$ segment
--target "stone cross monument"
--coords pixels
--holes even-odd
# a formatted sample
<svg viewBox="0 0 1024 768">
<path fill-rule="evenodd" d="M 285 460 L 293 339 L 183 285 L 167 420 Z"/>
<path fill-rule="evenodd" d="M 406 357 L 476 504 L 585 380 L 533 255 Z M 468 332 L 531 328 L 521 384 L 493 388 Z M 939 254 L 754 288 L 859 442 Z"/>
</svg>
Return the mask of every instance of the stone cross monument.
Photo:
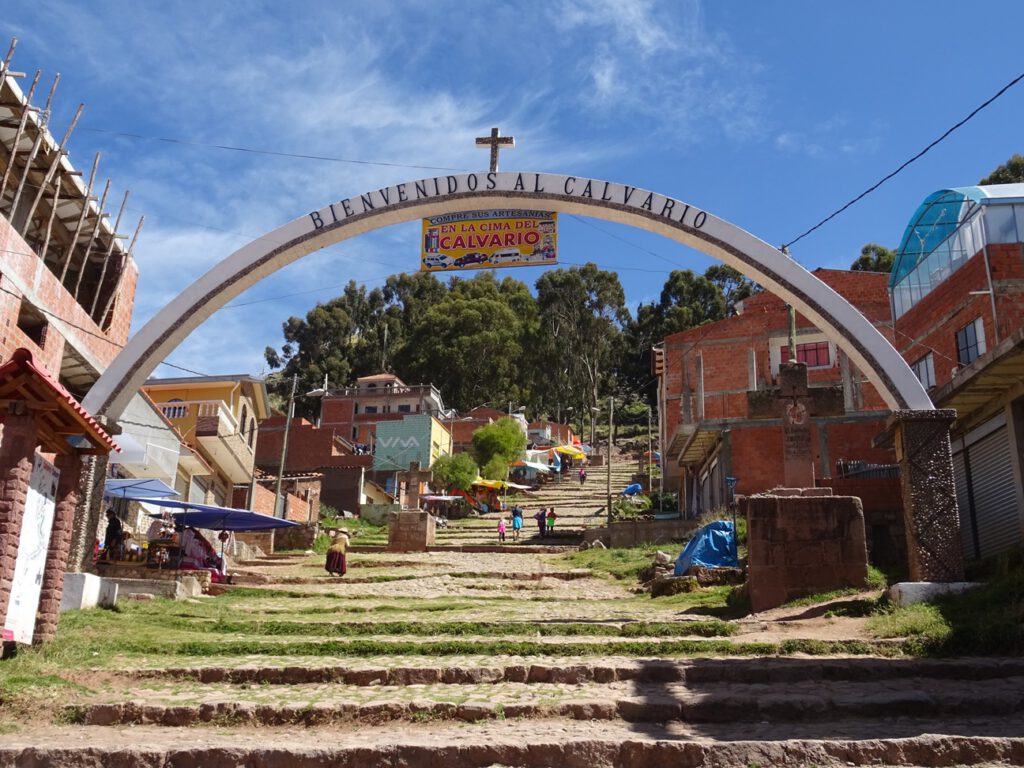
<svg viewBox="0 0 1024 768">
<path fill-rule="evenodd" d="M 514 137 L 501 137 L 499 128 L 493 126 L 490 136 L 486 137 L 479 137 L 475 139 L 476 147 L 490 147 L 490 172 L 497 172 L 498 166 L 498 157 L 499 149 L 505 147 L 514 148 L 515 144 Z"/>
</svg>

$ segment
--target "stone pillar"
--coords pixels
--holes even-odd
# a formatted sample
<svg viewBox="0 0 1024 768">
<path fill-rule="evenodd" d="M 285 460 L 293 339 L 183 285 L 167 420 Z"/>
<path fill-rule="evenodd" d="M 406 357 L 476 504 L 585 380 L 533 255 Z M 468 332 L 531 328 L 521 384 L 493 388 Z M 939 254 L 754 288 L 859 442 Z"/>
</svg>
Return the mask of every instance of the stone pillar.
<svg viewBox="0 0 1024 768">
<path fill-rule="evenodd" d="M 103 510 L 103 489 L 109 460 L 107 455 L 84 457 L 79 484 L 79 505 L 74 518 L 67 570 L 71 572 L 96 573 L 93 561 L 93 545 L 98 532 Z"/>
<path fill-rule="evenodd" d="M 0 435 L 0 628 L 6 618 L 10 601 L 22 523 L 34 457 L 38 445 L 36 412 L 26 409 L 24 403 L 14 402 L 5 416 Z"/>
<path fill-rule="evenodd" d="M 783 422 L 783 469 L 785 486 L 796 488 L 814 487 L 815 480 L 811 444 L 811 423 L 808 402 L 807 369 L 804 363 L 790 363 L 780 366 L 779 372 L 780 387 L 779 398 Z"/>
<path fill-rule="evenodd" d="M 55 465 L 60 473 L 58 482 L 55 514 L 50 539 L 33 636 L 33 644 L 43 643 L 53 639 L 56 634 L 65 574 L 71 545 L 72 533 L 79 496 L 79 486 L 82 464 L 82 458 L 78 453 L 57 455 Z"/>
<path fill-rule="evenodd" d="M 910 581 L 959 582 L 965 577 L 960 539 L 960 528 L 949 435 L 950 426 L 956 417 L 956 410 L 945 409 L 928 411 L 895 411 L 889 418 L 888 427 L 894 436 L 894 443 L 900 470 Z"/>
</svg>

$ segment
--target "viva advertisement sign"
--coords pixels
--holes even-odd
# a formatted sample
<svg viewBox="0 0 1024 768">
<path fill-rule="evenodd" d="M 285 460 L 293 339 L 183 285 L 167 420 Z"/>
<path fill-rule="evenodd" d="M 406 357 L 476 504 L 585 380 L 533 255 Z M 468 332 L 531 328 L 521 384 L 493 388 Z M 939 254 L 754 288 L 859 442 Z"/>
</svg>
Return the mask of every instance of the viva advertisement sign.
<svg viewBox="0 0 1024 768">
<path fill-rule="evenodd" d="M 494 209 L 444 214 L 422 220 L 422 238 L 421 271 L 437 271 L 514 266 L 533 266 L 557 263 L 557 214 L 553 212 L 515 209 Z"/>
</svg>

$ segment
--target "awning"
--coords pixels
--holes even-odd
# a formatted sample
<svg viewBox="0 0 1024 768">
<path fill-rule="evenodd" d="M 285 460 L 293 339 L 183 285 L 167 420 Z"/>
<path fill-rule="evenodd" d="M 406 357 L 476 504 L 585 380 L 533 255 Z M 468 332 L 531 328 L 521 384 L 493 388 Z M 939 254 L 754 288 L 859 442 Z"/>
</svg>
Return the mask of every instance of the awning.
<svg viewBox="0 0 1024 768">
<path fill-rule="evenodd" d="M 723 428 L 709 428 L 701 425 L 690 434 L 689 438 L 682 449 L 679 460 L 679 464 L 697 464 L 703 461 L 721 438 Z"/>
<path fill-rule="evenodd" d="M 425 495 L 420 497 L 423 501 L 440 501 L 444 502 L 451 501 L 455 501 L 464 498 L 459 496 L 439 495 Z"/>
<path fill-rule="evenodd" d="M 485 487 L 499 490 L 505 487 L 504 481 L 496 480 L 487 480 L 479 478 L 473 482 L 472 485 Z"/>
<path fill-rule="evenodd" d="M 144 499 L 150 501 L 178 495 L 177 491 L 159 479 L 151 478 L 129 478 L 125 479 L 112 478 L 105 480 L 104 491 L 104 496 L 108 498 L 120 498 L 136 500 Z"/>
<path fill-rule="evenodd" d="M 173 520 L 180 525 L 213 530 L 238 531 L 255 531 L 296 526 L 300 523 L 244 510 L 166 499 L 149 499 L 148 503 L 165 508 L 181 509 L 186 511 L 172 513 Z M 162 515 L 155 513 L 149 516 L 158 517 Z"/>
<path fill-rule="evenodd" d="M 534 470 L 540 472 L 550 473 L 552 470 L 548 465 L 537 462 L 526 460 L 521 460 L 512 463 L 511 466 L 516 467 L 523 466 Z"/>
<path fill-rule="evenodd" d="M 562 445 L 554 448 L 554 450 L 575 459 L 582 459 L 586 457 L 584 452 L 575 446 Z"/>
</svg>

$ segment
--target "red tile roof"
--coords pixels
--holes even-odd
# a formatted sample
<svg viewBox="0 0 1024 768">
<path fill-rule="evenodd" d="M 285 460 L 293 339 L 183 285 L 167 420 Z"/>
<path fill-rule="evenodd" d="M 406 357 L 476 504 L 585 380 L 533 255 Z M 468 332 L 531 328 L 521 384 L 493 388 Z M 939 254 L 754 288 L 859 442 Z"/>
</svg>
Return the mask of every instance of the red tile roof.
<svg viewBox="0 0 1024 768">
<path fill-rule="evenodd" d="M 84 453 L 107 453 L 120 450 L 99 424 L 64 387 L 43 368 L 36 365 L 29 350 L 20 348 L 15 350 L 10 359 L 0 367 L 0 399 L 43 402 L 57 404 L 58 410 L 40 410 L 43 423 L 54 431 L 66 434 L 69 427 L 82 430 L 79 434 L 92 444 L 93 449 L 80 451 Z M 53 443 L 45 446 L 47 450 L 68 453 L 72 444 Z"/>
</svg>

